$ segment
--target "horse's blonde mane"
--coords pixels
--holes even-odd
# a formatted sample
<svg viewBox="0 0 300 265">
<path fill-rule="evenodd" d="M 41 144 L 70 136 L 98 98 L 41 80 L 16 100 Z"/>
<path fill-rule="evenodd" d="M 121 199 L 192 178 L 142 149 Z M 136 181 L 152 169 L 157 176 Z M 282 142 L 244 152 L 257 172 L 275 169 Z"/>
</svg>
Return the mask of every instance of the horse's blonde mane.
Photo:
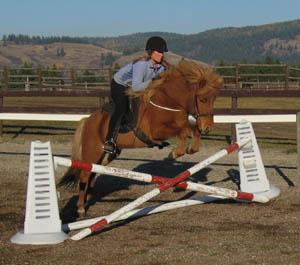
<svg viewBox="0 0 300 265">
<path fill-rule="evenodd" d="M 168 68 L 168 71 L 159 75 L 159 79 L 153 81 L 148 87 L 145 91 L 135 92 L 130 88 L 127 94 L 131 96 L 136 97 L 144 96 L 145 100 L 148 101 L 152 96 L 155 93 L 156 89 L 161 88 L 164 83 L 170 79 L 183 78 L 191 84 L 202 84 L 203 87 L 206 93 L 211 91 L 215 95 L 217 95 L 219 89 L 222 84 L 223 80 L 220 76 L 216 74 L 212 68 L 207 68 L 203 67 L 197 63 L 192 61 L 188 61 L 183 59 L 177 66 L 172 66 Z"/>
</svg>

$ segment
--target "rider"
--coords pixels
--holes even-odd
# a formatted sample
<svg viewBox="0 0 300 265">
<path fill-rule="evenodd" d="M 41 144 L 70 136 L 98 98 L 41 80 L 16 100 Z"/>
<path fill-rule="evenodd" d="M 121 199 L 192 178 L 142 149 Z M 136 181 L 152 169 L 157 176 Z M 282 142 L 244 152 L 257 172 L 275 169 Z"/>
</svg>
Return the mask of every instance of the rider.
<svg viewBox="0 0 300 265">
<path fill-rule="evenodd" d="M 166 70 L 166 63 L 164 63 L 163 58 L 164 52 L 168 51 L 166 43 L 164 39 L 158 36 L 153 36 L 147 40 L 145 49 L 148 55 L 149 56 L 142 57 L 122 67 L 114 76 L 111 82 L 111 98 L 115 105 L 115 109 L 110 119 L 108 131 L 103 148 L 105 152 L 112 153 L 116 152 L 116 140 L 122 118 L 128 109 L 129 101 L 128 95 L 126 95 L 126 88 L 131 87 L 133 91 L 142 91 L 146 89 L 152 81 L 152 80 L 156 78 L 158 74 Z"/>
</svg>

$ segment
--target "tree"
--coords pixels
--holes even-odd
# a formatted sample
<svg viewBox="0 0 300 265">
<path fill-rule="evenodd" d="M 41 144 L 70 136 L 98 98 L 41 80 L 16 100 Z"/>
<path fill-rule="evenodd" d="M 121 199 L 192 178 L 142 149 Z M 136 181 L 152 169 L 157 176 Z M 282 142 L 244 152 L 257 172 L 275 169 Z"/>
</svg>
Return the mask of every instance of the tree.
<svg viewBox="0 0 300 265">
<path fill-rule="evenodd" d="M 63 47 L 61 48 L 57 48 L 57 56 L 60 57 L 64 57 L 66 54 Z"/>
<path fill-rule="evenodd" d="M 111 52 L 109 53 L 108 53 L 105 59 L 105 65 L 107 65 L 111 67 L 112 66 L 115 59 Z"/>
<path fill-rule="evenodd" d="M 101 68 L 103 68 L 105 64 L 105 57 L 104 53 L 101 53 L 100 57 L 100 61 L 99 66 Z"/>
<path fill-rule="evenodd" d="M 60 56 L 63 57 L 66 55 L 66 54 L 63 47 L 60 49 Z"/>
<path fill-rule="evenodd" d="M 116 71 L 120 69 L 120 65 L 117 63 L 115 63 L 114 67 L 114 71 L 115 69 Z"/>
</svg>

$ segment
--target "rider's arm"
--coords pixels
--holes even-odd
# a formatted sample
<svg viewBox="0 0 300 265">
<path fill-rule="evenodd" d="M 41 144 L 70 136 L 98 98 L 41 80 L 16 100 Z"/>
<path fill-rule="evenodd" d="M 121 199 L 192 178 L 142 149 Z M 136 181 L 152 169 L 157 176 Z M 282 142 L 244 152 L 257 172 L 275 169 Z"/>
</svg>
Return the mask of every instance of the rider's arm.
<svg viewBox="0 0 300 265">
<path fill-rule="evenodd" d="M 149 68 L 147 67 L 148 65 L 146 61 L 139 61 L 133 64 L 132 83 L 132 89 L 135 91 L 142 91 L 146 89 L 151 82 L 152 80 L 151 75 L 147 74 L 147 72 Z M 147 77 L 149 77 L 150 78 L 146 80 Z"/>
</svg>

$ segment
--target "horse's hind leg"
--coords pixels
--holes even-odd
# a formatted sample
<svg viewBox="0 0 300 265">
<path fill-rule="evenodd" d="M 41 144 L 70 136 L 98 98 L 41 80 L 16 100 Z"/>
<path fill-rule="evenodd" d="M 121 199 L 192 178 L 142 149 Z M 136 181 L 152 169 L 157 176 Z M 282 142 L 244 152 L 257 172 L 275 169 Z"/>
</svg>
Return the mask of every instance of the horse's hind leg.
<svg viewBox="0 0 300 265">
<path fill-rule="evenodd" d="M 96 173 L 91 173 L 89 178 L 88 181 L 86 192 L 86 201 L 85 199 L 86 203 L 86 206 L 88 206 L 87 204 L 88 204 L 92 197 L 93 193 L 96 180 Z"/>
<path fill-rule="evenodd" d="M 86 189 L 85 196 L 83 200 L 83 205 L 84 205 L 83 209 L 85 210 L 86 207 L 88 207 L 90 202 L 92 198 L 96 180 L 96 173 L 91 173 L 88 178 Z M 113 160 L 120 154 L 121 150 L 119 150 L 119 152 L 115 154 L 102 153 L 101 157 L 100 158 L 97 163 L 97 164 L 102 165 L 104 166 L 108 164 Z"/>
<path fill-rule="evenodd" d="M 79 196 L 77 204 L 77 211 L 80 217 L 81 216 L 85 214 L 85 201 L 87 185 L 89 178 L 91 174 L 89 171 L 86 171 L 82 170 L 80 174 L 79 192 Z"/>
</svg>

